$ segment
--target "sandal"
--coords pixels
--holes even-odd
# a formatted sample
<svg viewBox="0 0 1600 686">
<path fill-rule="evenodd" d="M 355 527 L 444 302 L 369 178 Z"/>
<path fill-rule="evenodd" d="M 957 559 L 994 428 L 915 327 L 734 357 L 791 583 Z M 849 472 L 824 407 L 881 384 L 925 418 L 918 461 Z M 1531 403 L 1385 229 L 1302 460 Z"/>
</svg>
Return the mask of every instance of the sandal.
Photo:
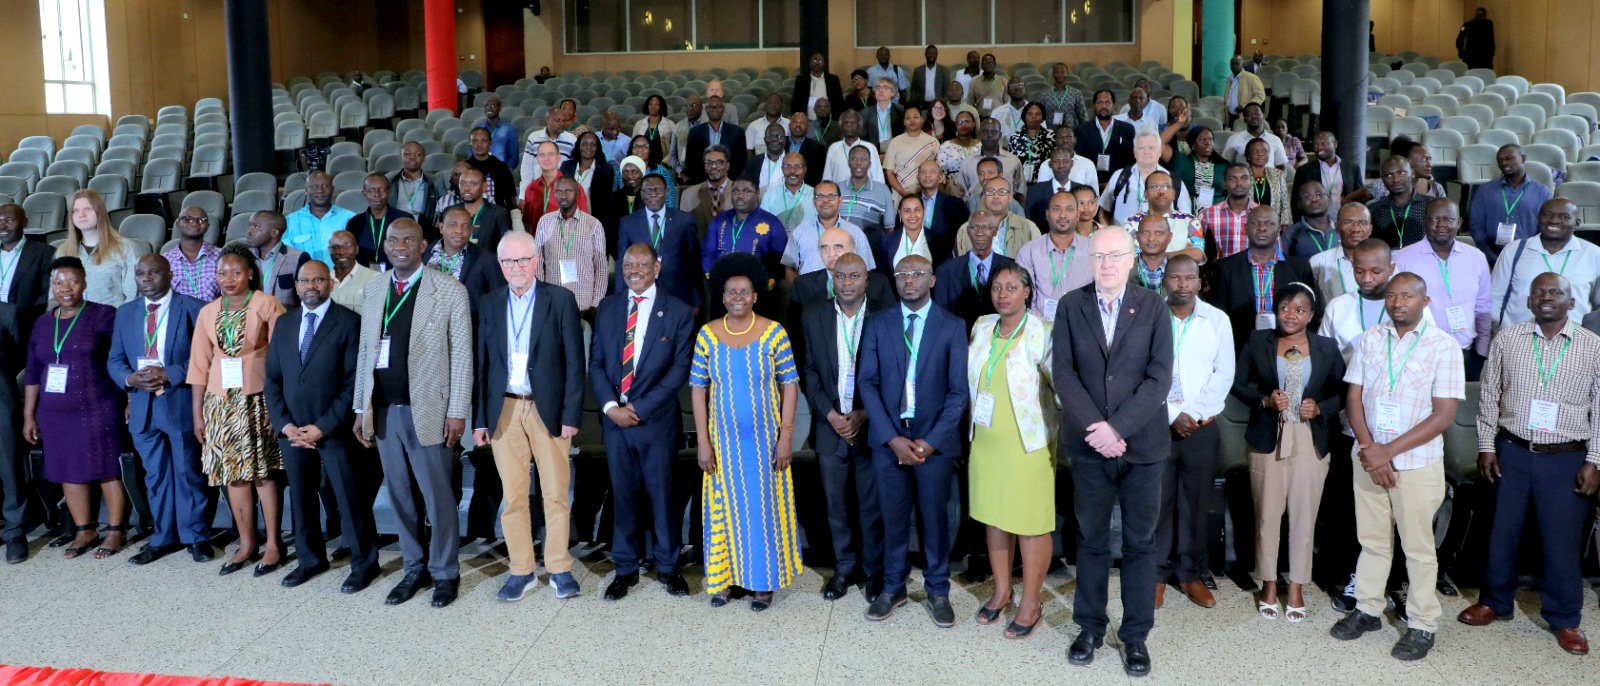
<svg viewBox="0 0 1600 686">
<path fill-rule="evenodd" d="M 752 600 L 750 608 L 753 612 L 761 612 L 767 609 L 771 606 L 774 594 L 770 592 L 766 593 L 757 593 L 753 594 Z"/>
<path fill-rule="evenodd" d="M 727 591 L 725 591 L 712 595 L 708 604 L 714 608 L 719 608 L 727 605 L 730 601 L 731 594 Z"/>
<path fill-rule="evenodd" d="M 1022 625 L 1013 620 L 1009 625 L 1004 632 L 1004 636 L 1008 639 L 1019 640 L 1028 638 L 1044 618 L 1041 605 L 1039 609 L 1039 615 L 1033 623 L 1029 625 Z"/>
<path fill-rule="evenodd" d="M 991 608 L 986 605 L 980 607 L 976 614 L 976 620 L 979 625 L 991 625 L 997 622 L 1001 614 L 1011 605 L 1008 600 L 1001 608 Z"/>
<path fill-rule="evenodd" d="M 1258 601 L 1258 612 L 1265 620 L 1274 620 L 1278 618 L 1279 614 L 1279 607 L 1277 603 L 1269 603 L 1262 601 Z"/>
<path fill-rule="evenodd" d="M 1293 623 L 1299 623 L 1305 619 L 1307 615 L 1305 606 L 1298 607 L 1285 605 L 1285 617 L 1288 622 Z"/>
<path fill-rule="evenodd" d="M 63 553 L 63 559 L 74 559 L 84 554 L 93 546 L 100 542 L 100 538 L 98 535 L 98 530 L 99 526 L 97 522 L 90 523 L 74 527 L 74 539 L 77 532 L 90 531 L 96 531 L 97 534 L 93 540 L 82 546 L 71 546 L 69 541 Z"/>
<path fill-rule="evenodd" d="M 127 524 L 107 526 L 105 530 L 107 534 L 106 538 L 109 538 L 110 534 L 122 534 L 123 542 L 115 548 L 111 548 L 103 545 L 95 549 L 92 555 L 94 559 L 105 559 L 115 555 L 126 547 L 127 536 L 126 533 L 130 528 Z"/>
</svg>

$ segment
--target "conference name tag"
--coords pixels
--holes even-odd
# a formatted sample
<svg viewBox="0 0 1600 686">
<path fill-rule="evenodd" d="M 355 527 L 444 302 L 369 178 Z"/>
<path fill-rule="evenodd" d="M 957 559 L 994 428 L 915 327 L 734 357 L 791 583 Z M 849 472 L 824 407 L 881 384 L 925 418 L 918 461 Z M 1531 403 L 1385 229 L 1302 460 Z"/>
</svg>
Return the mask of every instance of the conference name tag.
<svg viewBox="0 0 1600 686">
<path fill-rule="evenodd" d="M 1059 303 L 1059 299 L 1055 298 L 1048 298 L 1043 300 L 1043 315 L 1045 320 L 1049 322 L 1055 321 L 1056 316 Z"/>
<path fill-rule="evenodd" d="M 1172 383 L 1167 400 L 1168 403 L 1181 403 L 1184 399 L 1182 388 L 1181 376 L 1175 366 L 1172 378 Z"/>
<path fill-rule="evenodd" d="M 1276 324 L 1275 314 L 1269 313 L 1258 313 L 1255 317 L 1255 330 L 1267 330 L 1274 329 Z"/>
<path fill-rule="evenodd" d="M 140 370 L 151 367 L 163 367 L 162 363 L 158 358 L 148 357 L 141 357 L 136 360 L 137 369 Z"/>
<path fill-rule="evenodd" d="M 1110 158 L 1108 154 L 1098 154 L 1096 160 L 1096 167 L 1097 171 L 1106 172 L 1110 172 Z"/>
<path fill-rule="evenodd" d="M 379 338 L 377 349 L 375 355 L 376 360 L 375 369 L 388 369 L 390 360 L 390 347 L 391 339 L 387 336 Z"/>
<path fill-rule="evenodd" d="M 1497 225 L 1495 237 L 1496 244 L 1502 246 L 1507 245 L 1514 240 L 1517 232 L 1517 224 L 1510 222 L 1502 222 Z"/>
<path fill-rule="evenodd" d="M 221 361 L 221 377 L 223 390 L 244 389 L 244 372 L 241 358 L 233 357 L 223 357 Z"/>
<path fill-rule="evenodd" d="M 906 404 L 907 412 L 914 415 L 916 411 L 916 406 L 917 402 L 916 395 L 916 381 L 907 380 L 905 391 L 907 399 Z"/>
<path fill-rule="evenodd" d="M 1552 401 L 1535 399 L 1531 401 L 1529 413 L 1528 430 L 1555 432 L 1559 411 L 1559 405 Z"/>
<path fill-rule="evenodd" d="M 855 381 L 854 374 L 847 371 L 840 373 L 839 385 L 841 400 L 841 412 L 847 414 L 853 411 L 853 403 L 855 395 Z"/>
<path fill-rule="evenodd" d="M 991 426 L 995 405 L 995 398 L 990 392 L 980 392 L 977 396 L 973 411 L 973 418 L 975 423 L 980 426 L 987 428 Z"/>
<path fill-rule="evenodd" d="M 510 357 L 509 375 L 510 379 L 509 384 L 513 386 L 528 386 L 528 380 L 527 370 L 529 355 L 523 352 L 513 352 Z"/>
<path fill-rule="evenodd" d="M 561 280 L 563 284 L 573 284 L 578 282 L 578 266 L 576 260 L 560 260 L 560 268 Z"/>
<path fill-rule="evenodd" d="M 1214 204 L 1214 189 L 1210 187 L 1198 189 L 1196 201 L 1196 210 Z"/>
<path fill-rule="evenodd" d="M 992 110 L 994 106 L 993 105 L 993 98 L 984 98 L 982 101 L 982 105 L 984 110 Z"/>
<path fill-rule="evenodd" d="M 1452 332 L 1463 332 L 1469 330 L 1469 320 L 1464 306 L 1450 306 L 1446 308 L 1447 322 Z"/>
<path fill-rule="evenodd" d="M 1052 118 L 1052 126 L 1058 127 L 1062 124 L 1063 118 L 1063 112 L 1054 112 Z"/>
<path fill-rule="evenodd" d="M 47 372 L 45 390 L 48 393 L 65 393 L 67 389 L 68 366 L 60 364 L 52 364 L 47 367 Z"/>
<path fill-rule="evenodd" d="M 1376 404 L 1376 418 L 1375 425 L 1378 432 L 1397 435 L 1404 432 L 1400 417 L 1401 411 L 1399 400 L 1389 397 L 1380 397 Z"/>
</svg>

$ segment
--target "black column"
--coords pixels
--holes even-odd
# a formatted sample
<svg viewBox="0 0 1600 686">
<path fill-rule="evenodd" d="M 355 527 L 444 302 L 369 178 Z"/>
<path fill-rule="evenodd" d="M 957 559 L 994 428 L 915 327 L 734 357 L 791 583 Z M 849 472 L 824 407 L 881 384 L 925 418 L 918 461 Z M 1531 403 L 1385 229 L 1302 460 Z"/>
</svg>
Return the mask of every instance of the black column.
<svg viewBox="0 0 1600 686">
<path fill-rule="evenodd" d="M 1359 167 L 1365 167 L 1366 145 L 1364 125 L 1366 113 L 1366 91 L 1369 57 L 1366 29 L 1370 14 L 1370 0 L 1323 0 L 1321 108 L 1320 129 L 1333 131 L 1339 141 L 1339 155 L 1342 160 L 1355 162 Z"/>
<path fill-rule="evenodd" d="M 821 53 L 828 61 L 829 67 L 836 67 L 841 65 L 834 65 L 828 50 L 828 0 L 801 0 L 799 10 L 799 69 L 798 74 L 803 75 L 809 72 L 809 56 L 814 53 Z"/>
<path fill-rule="evenodd" d="M 267 40 L 268 17 L 266 0 L 225 0 L 226 37 L 230 102 L 228 106 L 231 124 L 234 175 L 274 171 L 274 130 L 272 124 L 270 51 Z"/>
</svg>

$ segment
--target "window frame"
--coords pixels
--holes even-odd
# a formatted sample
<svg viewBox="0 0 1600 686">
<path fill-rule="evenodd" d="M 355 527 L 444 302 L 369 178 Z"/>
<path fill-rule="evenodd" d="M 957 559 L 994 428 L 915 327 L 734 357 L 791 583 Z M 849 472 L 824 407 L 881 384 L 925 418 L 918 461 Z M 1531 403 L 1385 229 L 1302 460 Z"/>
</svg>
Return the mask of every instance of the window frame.
<svg viewBox="0 0 1600 686">
<path fill-rule="evenodd" d="M 45 34 L 54 34 L 58 53 L 54 56 L 58 64 L 65 64 L 63 48 L 66 43 L 62 39 L 68 28 L 60 23 L 61 7 L 68 3 L 76 5 L 80 22 L 88 21 L 87 28 L 80 23 L 76 28 L 84 48 L 82 72 L 89 80 L 51 79 L 47 74 L 44 80 L 46 114 L 52 115 L 111 115 L 109 70 L 106 42 L 106 16 L 104 0 L 40 0 L 41 59 L 46 62 L 50 57 L 45 52 L 48 40 Z M 67 87 L 85 86 L 90 89 L 93 106 L 92 111 L 76 111 L 68 106 Z M 45 4 L 55 5 L 57 22 L 54 26 L 45 26 Z M 50 103 L 50 90 L 59 87 L 62 93 L 60 109 L 52 109 Z"/>
<path fill-rule="evenodd" d="M 969 46 L 976 48 L 1011 48 L 1129 46 L 1139 44 L 1141 7 L 1139 0 L 1131 0 L 1130 23 L 1131 33 L 1129 41 L 1054 43 L 1003 43 L 991 42 Z M 970 47 L 962 44 L 941 44 L 927 40 L 927 17 L 926 0 L 918 0 L 923 8 L 919 34 L 924 40 L 914 44 L 898 45 L 863 45 L 860 38 L 859 15 L 852 18 L 852 40 L 857 50 L 868 50 L 883 47 L 894 49 L 909 49 L 937 45 L 941 47 Z M 1058 36 L 1066 36 L 1071 10 L 1066 6 L 1070 0 L 1059 0 L 1061 11 Z M 988 0 L 989 26 L 989 39 L 994 40 L 996 32 L 996 4 L 1004 0 Z"/>
<path fill-rule="evenodd" d="M 767 45 L 765 39 L 765 0 L 755 0 L 757 7 L 757 38 L 756 47 L 725 48 L 705 47 L 694 47 L 690 49 L 660 50 L 632 50 L 632 19 L 624 21 L 623 50 L 589 51 L 573 52 L 569 41 L 568 24 L 573 14 L 569 9 L 569 0 L 562 0 L 562 56 L 597 56 L 643 54 L 684 54 L 698 52 L 712 52 L 729 53 L 795 49 L 794 45 Z M 716 2 L 716 0 L 689 0 L 689 8 L 687 16 L 689 41 L 692 45 L 699 46 L 698 23 L 698 4 Z M 624 17 L 632 17 L 632 0 L 623 0 Z"/>
</svg>

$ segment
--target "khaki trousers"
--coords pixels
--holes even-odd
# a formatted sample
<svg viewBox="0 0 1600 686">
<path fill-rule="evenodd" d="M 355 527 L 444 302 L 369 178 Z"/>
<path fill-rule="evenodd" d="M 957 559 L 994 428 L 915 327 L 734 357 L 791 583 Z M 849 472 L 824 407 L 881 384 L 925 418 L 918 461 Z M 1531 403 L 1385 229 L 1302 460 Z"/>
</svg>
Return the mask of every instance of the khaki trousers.
<svg viewBox="0 0 1600 686">
<path fill-rule="evenodd" d="M 1438 568 L 1433 520 L 1447 492 L 1442 461 L 1421 468 L 1395 472 L 1396 486 L 1386 489 L 1375 485 L 1356 457 L 1353 465 L 1357 535 L 1362 549 L 1357 563 L 1355 592 L 1358 610 L 1371 616 L 1381 616 L 1387 605 L 1385 593 L 1392 565 L 1394 529 L 1398 529 L 1401 545 L 1407 561 L 1408 586 L 1406 612 L 1409 627 L 1436 633 L 1442 609 L 1436 593 Z"/>
<path fill-rule="evenodd" d="M 1315 539 L 1315 528 L 1329 462 L 1318 455 L 1310 426 L 1304 423 L 1283 423 L 1277 454 L 1249 452 L 1251 490 L 1256 506 L 1256 550 L 1258 578 L 1263 583 L 1276 582 L 1278 575 L 1278 553 L 1283 515 L 1287 510 L 1289 521 L 1288 557 L 1289 561 L 1289 582 L 1299 584 L 1312 584 L 1312 563 Z"/>
<path fill-rule="evenodd" d="M 536 566 L 529 504 L 530 486 L 529 461 L 537 468 L 543 503 L 545 526 L 545 566 L 551 574 L 570 572 L 573 564 L 569 549 L 570 507 L 568 500 L 570 480 L 570 440 L 548 432 L 533 402 L 506 397 L 497 427 L 493 430 L 491 448 L 502 483 L 505 498 L 501 518 L 501 525 L 510 560 L 510 574 L 522 576 L 534 573 Z"/>
</svg>

